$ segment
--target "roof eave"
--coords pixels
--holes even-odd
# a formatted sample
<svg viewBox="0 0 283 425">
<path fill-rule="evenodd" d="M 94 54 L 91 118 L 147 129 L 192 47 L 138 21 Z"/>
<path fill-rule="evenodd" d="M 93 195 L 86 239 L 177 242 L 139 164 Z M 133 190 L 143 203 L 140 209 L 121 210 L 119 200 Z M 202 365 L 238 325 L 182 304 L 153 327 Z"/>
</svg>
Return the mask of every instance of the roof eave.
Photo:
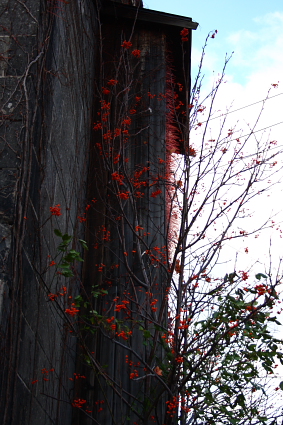
<svg viewBox="0 0 283 425">
<path fill-rule="evenodd" d="M 192 21 L 192 18 L 182 16 L 148 9 L 143 8 L 139 8 L 109 0 L 104 0 L 102 3 L 100 13 L 103 15 L 108 15 L 120 18 L 135 20 L 143 22 L 152 23 L 174 27 L 186 28 L 194 30 L 198 28 L 198 23 Z"/>
</svg>

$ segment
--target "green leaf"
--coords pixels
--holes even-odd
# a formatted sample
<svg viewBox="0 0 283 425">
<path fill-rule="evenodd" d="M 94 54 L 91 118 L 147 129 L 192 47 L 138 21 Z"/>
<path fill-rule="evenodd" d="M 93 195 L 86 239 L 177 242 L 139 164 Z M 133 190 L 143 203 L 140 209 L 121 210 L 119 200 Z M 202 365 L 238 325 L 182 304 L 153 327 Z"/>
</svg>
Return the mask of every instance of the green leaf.
<svg viewBox="0 0 283 425">
<path fill-rule="evenodd" d="M 81 239 L 79 239 L 79 241 L 84 249 L 88 250 L 89 249 L 87 245 L 87 242 Z"/>
<path fill-rule="evenodd" d="M 243 394 L 239 394 L 236 399 L 235 403 L 239 405 L 244 408 L 245 408 L 245 398 Z"/>
<path fill-rule="evenodd" d="M 144 330 L 143 332 L 145 340 L 146 339 L 147 339 L 151 337 L 151 334 L 149 330 Z"/>
<path fill-rule="evenodd" d="M 280 388 L 283 392 L 283 381 L 281 381 L 279 385 Z"/>
<path fill-rule="evenodd" d="M 68 254 L 65 256 L 63 260 L 69 263 L 70 263 L 76 260 L 81 262 L 84 261 L 81 257 L 79 253 L 78 252 L 74 250 L 70 250 Z"/>
<path fill-rule="evenodd" d="M 74 275 L 71 270 L 67 271 L 62 271 L 62 275 L 65 277 L 73 277 Z"/>
<path fill-rule="evenodd" d="M 63 236 L 61 232 L 57 229 L 54 229 L 54 232 L 56 236 L 61 237 Z"/>
<path fill-rule="evenodd" d="M 265 278 L 265 280 L 268 276 L 262 273 L 259 273 L 255 275 L 256 279 L 260 280 L 261 278 Z"/>
<path fill-rule="evenodd" d="M 83 301 L 83 299 L 81 295 L 79 295 L 74 298 L 74 300 L 77 308 L 78 307 L 79 307 Z"/>
<path fill-rule="evenodd" d="M 251 344 L 247 347 L 249 351 L 255 351 L 256 345 L 257 344 Z"/>
</svg>

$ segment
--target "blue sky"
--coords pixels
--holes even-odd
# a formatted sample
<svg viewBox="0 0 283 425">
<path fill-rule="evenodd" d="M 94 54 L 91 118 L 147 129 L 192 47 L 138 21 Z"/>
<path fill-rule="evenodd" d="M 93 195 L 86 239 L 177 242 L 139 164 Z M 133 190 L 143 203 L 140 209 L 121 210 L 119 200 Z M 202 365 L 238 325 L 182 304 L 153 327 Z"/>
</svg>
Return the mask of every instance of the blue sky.
<svg viewBox="0 0 283 425">
<path fill-rule="evenodd" d="M 144 0 L 144 6 L 156 10 L 190 17 L 200 25 L 193 35 L 193 56 L 197 62 L 196 53 L 200 50 L 209 31 L 218 30 L 218 36 L 210 45 L 208 50 L 209 64 L 216 72 L 220 68 L 226 53 L 236 52 L 231 62 L 229 70 L 235 82 L 243 84 L 247 83 L 253 71 L 261 65 L 267 67 L 266 60 L 272 66 L 276 67 L 276 48 L 278 48 L 278 55 L 283 55 L 279 48 L 283 46 L 282 38 L 283 34 L 283 0 L 240 0 L 236 1 L 220 0 L 206 0 L 192 1 L 176 0 L 172 1 L 166 0 Z"/>
</svg>

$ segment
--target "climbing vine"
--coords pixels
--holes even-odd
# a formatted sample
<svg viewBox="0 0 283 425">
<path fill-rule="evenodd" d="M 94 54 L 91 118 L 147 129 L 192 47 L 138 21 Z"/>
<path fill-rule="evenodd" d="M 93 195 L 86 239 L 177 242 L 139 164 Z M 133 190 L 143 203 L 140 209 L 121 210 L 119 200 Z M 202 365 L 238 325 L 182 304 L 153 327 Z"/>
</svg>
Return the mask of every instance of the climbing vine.
<svg viewBox="0 0 283 425">
<path fill-rule="evenodd" d="M 116 424 L 225 424 L 278 424 L 281 414 L 273 403 L 279 390 L 283 389 L 282 382 L 275 385 L 268 378 L 283 361 L 281 340 L 271 331 L 273 325 L 280 325 L 275 313 L 281 314 L 279 294 L 281 270 L 243 270 L 236 261 L 234 269 L 218 274 L 225 244 L 238 238 L 247 238 L 272 225 L 268 220 L 259 227 L 244 229 L 238 224 L 252 200 L 272 187 L 279 169 L 276 142 L 257 138 L 252 127 L 248 135 L 242 136 L 236 126 L 227 130 L 224 118 L 217 133 L 211 138 L 209 124 L 218 90 L 223 83 L 227 61 L 209 96 L 201 100 L 201 67 L 188 99 L 189 80 L 176 80 L 172 58 L 167 51 L 164 63 L 148 71 L 149 51 L 144 49 L 133 31 L 129 38 L 121 38 L 108 65 L 101 38 L 102 69 L 96 89 L 97 101 L 92 157 L 94 172 L 90 174 L 90 198 L 77 221 L 85 225 L 87 241 L 79 241 L 85 252 L 85 279 L 80 280 L 80 294 L 74 298 L 68 295 L 65 285 L 56 293 L 47 293 L 47 300 L 56 304 L 65 318 L 69 331 L 79 339 L 81 365 L 75 377 L 75 395 L 71 405 L 96 423 L 106 423 L 107 418 Z M 83 261 L 81 250 L 68 249 L 73 237 L 55 228 L 54 233 L 60 240 L 57 253 L 48 266 L 54 267 L 54 278 L 77 276 L 75 264 Z M 87 370 L 92 371 L 94 386 L 91 393 L 81 384 L 86 379 Z M 188 31 L 185 27 L 179 34 L 180 49 L 185 54 Z M 154 130 L 163 120 L 166 131 L 155 139 Z M 50 208 L 51 215 L 60 215 L 60 204 Z M 154 87 L 163 87 L 162 91 L 153 92 Z M 201 129 L 201 137 L 193 136 Z M 216 31 L 209 36 L 215 38 Z"/>
</svg>

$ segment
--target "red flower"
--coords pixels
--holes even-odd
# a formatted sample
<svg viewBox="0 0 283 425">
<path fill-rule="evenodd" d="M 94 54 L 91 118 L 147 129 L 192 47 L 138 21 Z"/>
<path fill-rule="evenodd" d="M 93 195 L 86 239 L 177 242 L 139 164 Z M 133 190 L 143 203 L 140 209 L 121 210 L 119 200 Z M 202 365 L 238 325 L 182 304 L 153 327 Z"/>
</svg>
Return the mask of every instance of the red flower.
<svg viewBox="0 0 283 425">
<path fill-rule="evenodd" d="M 101 109 L 104 110 L 110 110 L 110 102 L 105 102 L 105 100 L 102 100 L 101 103 Z"/>
<path fill-rule="evenodd" d="M 127 126 L 131 125 L 131 118 L 127 118 L 122 121 L 122 125 Z"/>
<path fill-rule="evenodd" d="M 52 262 L 48 265 L 51 267 L 57 264 L 56 263 L 55 261 L 50 261 Z"/>
<path fill-rule="evenodd" d="M 140 58 L 141 54 L 141 51 L 137 49 L 132 51 L 132 55 L 136 57 L 136 58 Z"/>
<path fill-rule="evenodd" d="M 57 206 L 51 207 L 50 206 L 50 211 L 52 215 L 59 216 L 61 215 L 61 211 L 60 204 L 55 205 Z"/>
<path fill-rule="evenodd" d="M 180 33 L 182 42 L 188 41 L 188 37 L 187 37 L 189 33 L 189 30 L 186 28 L 184 28 Z"/>
<path fill-rule="evenodd" d="M 129 193 L 128 191 L 126 192 L 118 192 L 118 196 L 122 199 L 125 200 L 129 199 Z"/>
<path fill-rule="evenodd" d="M 134 378 L 139 376 L 138 373 L 137 369 L 136 371 L 135 369 L 133 373 L 130 373 L 130 379 L 134 379 Z"/>
<path fill-rule="evenodd" d="M 80 216 L 77 217 L 80 222 L 82 223 L 86 221 L 87 220 L 86 217 Z"/>
<path fill-rule="evenodd" d="M 181 29 L 180 35 L 183 37 L 187 36 L 189 33 L 189 29 L 185 28 L 184 27 L 182 31 Z"/>
<path fill-rule="evenodd" d="M 102 129 L 102 123 L 96 123 L 93 128 L 94 130 L 98 130 Z"/>
<path fill-rule="evenodd" d="M 116 128 L 114 131 L 114 137 L 117 137 L 121 135 L 121 129 L 120 128 Z"/>
<path fill-rule="evenodd" d="M 123 175 L 118 173 L 119 172 L 115 172 L 113 173 L 112 174 L 112 179 L 118 182 L 120 186 L 121 185 L 123 184 L 123 180 L 124 176 Z"/>
<path fill-rule="evenodd" d="M 118 80 L 112 79 L 110 79 L 107 84 L 111 86 L 113 86 L 117 84 L 118 82 Z"/>
<path fill-rule="evenodd" d="M 74 307 L 69 308 L 71 309 L 66 309 L 65 312 L 66 313 L 72 316 L 75 316 L 79 311 L 80 310 Z"/>
<path fill-rule="evenodd" d="M 156 198 L 156 196 L 160 194 L 161 192 L 162 194 L 162 190 L 158 189 L 160 190 L 158 190 L 154 192 L 152 192 L 151 197 Z"/>
<path fill-rule="evenodd" d="M 128 338 L 128 337 L 125 331 L 121 331 L 121 332 L 116 334 L 118 335 L 116 336 L 121 337 L 125 340 L 129 339 Z"/>
<path fill-rule="evenodd" d="M 82 408 L 82 407 L 87 401 L 83 399 L 74 399 L 74 402 L 73 400 L 72 405 L 73 407 Z"/>
<path fill-rule="evenodd" d="M 139 191 L 138 190 L 135 194 L 135 197 L 138 198 L 142 198 L 144 195 L 144 193 Z"/>
<path fill-rule="evenodd" d="M 132 43 L 129 41 L 124 41 L 121 46 L 122 47 L 126 49 L 130 49 L 128 48 L 132 47 Z"/>
</svg>

